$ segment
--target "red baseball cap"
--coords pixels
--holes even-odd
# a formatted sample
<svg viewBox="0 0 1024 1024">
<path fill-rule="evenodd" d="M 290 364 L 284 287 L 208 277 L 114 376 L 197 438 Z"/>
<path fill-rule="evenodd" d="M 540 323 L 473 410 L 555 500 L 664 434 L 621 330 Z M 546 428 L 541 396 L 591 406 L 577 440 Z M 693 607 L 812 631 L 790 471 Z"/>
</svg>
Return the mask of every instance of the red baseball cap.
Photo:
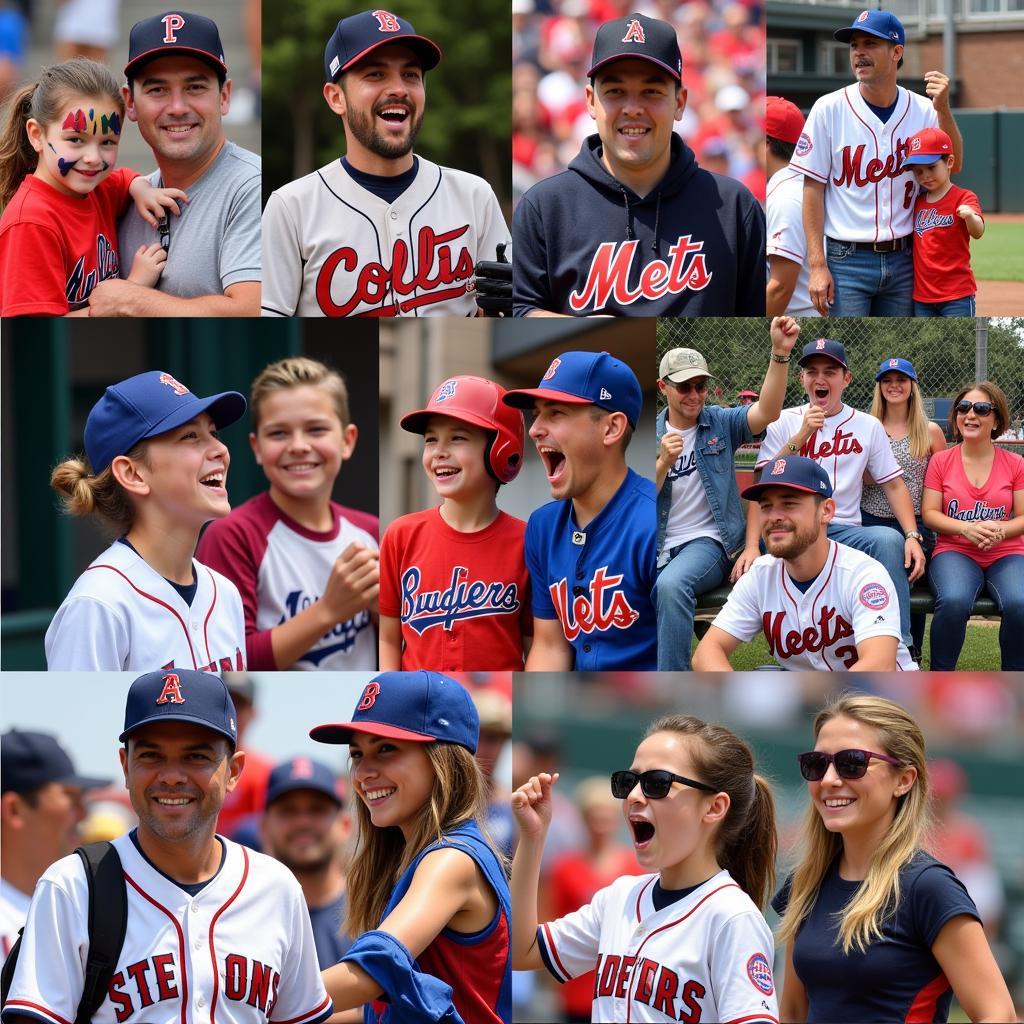
<svg viewBox="0 0 1024 1024">
<path fill-rule="evenodd" d="M 925 165 L 930 164 L 943 157 L 953 153 L 950 136 L 938 127 L 930 127 L 922 130 L 910 136 L 907 142 L 907 155 L 903 160 L 903 165 Z"/>
<path fill-rule="evenodd" d="M 768 96 L 766 100 L 766 136 L 788 143 L 796 144 L 803 130 L 805 120 L 803 115 L 796 105 L 787 99 L 776 96 Z"/>
</svg>

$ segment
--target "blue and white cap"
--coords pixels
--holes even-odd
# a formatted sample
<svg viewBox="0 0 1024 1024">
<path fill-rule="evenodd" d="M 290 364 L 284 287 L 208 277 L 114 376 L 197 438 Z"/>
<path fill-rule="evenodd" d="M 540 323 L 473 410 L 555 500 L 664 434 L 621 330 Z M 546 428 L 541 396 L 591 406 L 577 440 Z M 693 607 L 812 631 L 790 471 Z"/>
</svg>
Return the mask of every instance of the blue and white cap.
<svg viewBox="0 0 1024 1024">
<path fill-rule="evenodd" d="M 848 370 L 847 358 L 844 346 L 839 342 L 831 339 L 823 338 L 818 338 L 806 344 L 803 349 L 802 354 L 797 364 L 804 366 L 810 359 L 820 356 L 832 359 Z"/>
<path fill-rule="evenodd" d="M 830 478 L 824 469 L 814 460 L 800 456 L 788 456 L 775 459 L 766 465 L 758 482 L 745 488 L 741 493 L 742 498 L 755 501 L 765 489 L 779 486 L 808 493 L 820 495 L 825 498 L 832 498 L 833 490 Z"/>
<path fill-rule="evenodd" d="M 224 681 L 213 673 L 182 669 L 150 672 L 136 679 L 129 689 L 126 702 L 124 728 L 118 739 L 123 743 L 130 734 L 146 724 L 164 721 L 182 721 L 206 727 L 226 737 L 234 746 L 237 742 L 237 720 L 234 706 Z"/>
<path fill-rule="evenodd" d="M 865 10 L 858 15 L 850 26 L 834 31 L 834 38 L 842 42 L 850 42 L 855 32 L 861 32 L 884 39 L 894 44 L 905 45 L 905 34 L 904 27 L 898 18 L 890 12 L 879 10 Z"/>
<path fill-rule="evenodd" d="M 268 806 L 277 798 L 295 790 L 311 790 L 326 795 L 340 807 L 343 802 L 334 773 L 326 764 L 308 757 L 298 756 L 274 766 L 269 776 L 264 806 Z"/>
<path fill-rule="evenodd" d="M 891 358 L 882 361 L 878 371 L 874 378 L 876 382 L 880 380 L 883 375 L 890 372 L 898 372 L 905 375 L 914 381 L 918 380 L 913 364 L 908 360 L 900 358 Z"/>
</svg>

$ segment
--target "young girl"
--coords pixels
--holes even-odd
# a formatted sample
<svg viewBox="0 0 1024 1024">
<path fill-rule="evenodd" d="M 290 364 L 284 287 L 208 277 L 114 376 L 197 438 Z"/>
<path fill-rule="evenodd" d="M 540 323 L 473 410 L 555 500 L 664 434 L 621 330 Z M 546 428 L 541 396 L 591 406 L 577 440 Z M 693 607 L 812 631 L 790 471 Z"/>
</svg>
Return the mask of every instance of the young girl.
<svg viewBox="0 0 1024 1024">
<path fill-rule="evenodd" d="M 924 738 L 918 725 L 904 709 L 886 698 L 847 693 L 821 711 L 814 721 L 815 750 L 799 755 L 800 772 L 807 781 L 810 803 L 804 828 L 802 858 L 772 904 L 782 917 L 777 938 L 788 947 L 780 1018 L 791 1022 L 947 1021 L 953 993 L 971 1020 L 1012 1021 L 1017 1019 L 1008 991 L 988 946 L 974 903 L 952 872 L 921 849 L 928 821 L 929 792 Z"/>
<path fill-rule="evenodd" d="M 343 1019 L 369 1022 L 442 1020 L 470 1024 L 507 1024 L 511 1019 L 511 978 L 509 956 L 509 894 L 503 865 L 483 830 L 486 784 L 473 756 L 478 744 L 479 719 L 470 695 L 459 683 L 435 672 L 383 673 L 365 686 L 350 722 L 317 726 L 309 733 L 316 741 L 349 745 L 352 788 L 356 795 L 357 845 L 348 870 L 346 932 L 358 937 L 339 964 L 324 971 L 322 978 L 336 1010 L 350 1010 L 366 1004 L 365 1015 L 349 1014 Z"/>
<path fill-rule="evenodd" d="M 185 668 L 220 672 L 244 668 L 245 637 L 241 601 L 234 584 L 192 558 L 201 529 L 206 522 L 227 515 L 230 509 L 225 485 L 230 453 L 217 436 L 217 429 L 235 422 L 245 411 L 245 397 L 233 391 L 199 399 L 167 372 L 149 371 L 108 387 L 87 418 L 84 435 L 86 459 L 70 458 L 55 467 L 50 480 L 71 515 L 95 515 L 119 537 L 81 575 L 57 611 L 44 638 L 48 669 L 64 671 L 110 671 Z"/>
<path fill-rule="evenodd" d="M 169 213 L 179 214 L 177 201 L 188 201 L 184 192 L 174 188 L 156 189 L 130 169 L 114 169 L 124 117 L 124 103 L 117 83 L 107 68 L 83 57 L 45 68 L 38 83 L 20 88 L 9 101 L 0 137 L 0 315 L 88 315 L 88 296 L 99 281 L 120 276 L 116 221 L 132 197 L 142 217 L 154 226 Z M 159 244 L 141 248 L 134 254 L 129 280 L 147 287 L 155 286 L 167 256 Z"/>
<path fill-rule="evenodd" d="M 533 777 L 513 794 L 512 804 L 521 832 L 512 872 L 513 916 L 512 955 L 514 970 L 547 968 L 559 982 L 596 970 L 592 1020 L 599 1022 L 683 1020 L 777 1022 L 772 936 L 759 909 L 767 902 L 773 882 L 776 835 L 773 797 L 766 781 L 755 773 L 750 747 L 726 728 L 683 715 L 670 715 L 653 722 L 639 746 L 629 769 L 612 773 L 611 783 L 633 837 L 635 857 L 650 874 L 623 877 L 597 893 L 590 904 L 561 919 L 537 926 L 537 900 L 542 850 L 551 817 L 551 789 L 558 776 L 545 773 Z"/>
<path fill-rule="evenodd" d="M 349 422 L 348 388 L 339 373 L 314 360 L 295 356 L 270 365 L 254 380 L 251 393 L 252 451 L 270 483 L 270 489 L 246 502 L 207 529 L 198 548 L 199 558 L 231 579 L 239 587 L 245 612 L 247 662 L 250 669 L 373 670 L 376 666 L 375 618 L 378 583 L 377 518 L 342 506 L 330 500 L 336 477 L 356 446 L 357 426 Z"/>
</svg>

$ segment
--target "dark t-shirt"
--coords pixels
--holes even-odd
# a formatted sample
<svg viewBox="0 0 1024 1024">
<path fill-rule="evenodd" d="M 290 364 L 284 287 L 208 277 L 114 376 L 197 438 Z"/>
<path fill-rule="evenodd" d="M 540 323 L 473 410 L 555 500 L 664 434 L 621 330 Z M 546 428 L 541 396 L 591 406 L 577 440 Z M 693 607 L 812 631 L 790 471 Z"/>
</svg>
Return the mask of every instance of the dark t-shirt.
<svg viewBox="0 0 1024 1024">
<path fill-rule="evenodd" d="M 348 935 L 341 932 L 346 910 L 346 899 L 343 893 L 333 901 L 320 907 L 308 907 L 319 966 L 323 970 L 338 963 L 353 941 Z"/>
<path fill-rule="evenodd" d="M 944 924 L 959 914 L 978 919 L 978 911 L 963 885 L 949 868 L 921 850 L 900 873 L 900 900 L 895 914 L 882 924 L 883 940 L 871 943 L 865 953 L 854 948 L 845 956 L 838 941 L 839 915 L 853 897 L 862 883 L 840 879 L 837 859 L 828 870 L 813 908 L 798 932 L 793 948 L 793 966 L 808 995 L 807 1024 L 869 1021 L 881 1024 L 909 1021 L 947 1022 L 953 993 L 930 949 Z M 781 915 L 788 904 L 792 875 L 771 903 Z"/>
</svg>

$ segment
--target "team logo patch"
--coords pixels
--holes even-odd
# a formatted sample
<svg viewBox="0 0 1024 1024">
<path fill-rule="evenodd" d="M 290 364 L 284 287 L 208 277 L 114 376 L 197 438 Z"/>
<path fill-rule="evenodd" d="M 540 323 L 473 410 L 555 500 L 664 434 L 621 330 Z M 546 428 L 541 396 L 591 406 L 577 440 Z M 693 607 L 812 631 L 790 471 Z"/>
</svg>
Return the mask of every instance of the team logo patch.
<svg viewBox="0 0 1024 1024">
<path fill-rule="evenodd" d="M 820 338 L 816 340 L 815 346 L 815 350 L 818 351 L 824 350 L 826 347 L 826 339 Z"/>
<path fill-rule="evenodd" d="M 802 132 L 799 138 L 795 148 L 796 155 L 801 157 L 809 153 L 813 148 L 812 141 L 806 132 Z"/>
<path fill-rule="evenodd" d="M 894 369 L 898 368 L 898 359 L 890 359 L 888 363 L 890 369 Z"/>
<path fill-rule="evenodd" d="M 373 707 L 381 689 L 380 684 L 374 681 L 367 684 L 363 692 L 357 707 L 356 711 L 366 711 Z"/>
<path fill-rule="evenodd" d="M 607 401 L 612 399 L 612 394 L 603 387 L 600 390 L 600 394 L 599 396 L 602 401 Z"/>
<path fill-rule="evenodd" d="M 574 531 L 572 535 L 572 543 L 577 546 L 582 546 L 586 544 L 586 533 L 581 531 Z"/>
<path fill-rule="evenodd" d="M 868 11 L 862 11 L 858 16 L 856 20 L 859 23 L 867 20 L 869 13 Z"/>
<path fill-rule="evenodd" d="M 159 378 L 159 382 L 168 386 L 179 396 L 189 394 L 189 389 L 178 381 L 168 373 L 162 373 Z"/>
<path fill-rule="evenodd" d="M 388 11 L 382 10 L 374 10 L 371 15 L 378 20 L 379 28 L 379 32 L 384 32 L 391 33 L 400 31 L 400 25 L 396 16 Z"/>
<path fill-rule="evenodd" d="M 175 13 L 170 13 L 161 18 L 161 22 L 165 25 L 165 35 L 162 42 L 170 44 L 178 42 L 176 33 L 184 27 L 185 23 L 185 19 L 181 14 Z"/>
<path fill-rule="evenodd" d="M 456 393 L 457 380 L 453 379 L 449 379 L 442 384 L 438 389 L 434 397 L 434 403 L 437 404 L 454 397 Z"/>
<path fill-rule="evenodd" d="M 772 995 L 774 990 L 773 979 L 771 967 L 763 953 L 759 952 L 750 957 L 747 963 L 747 973 L 750 980 L 759 991 L 766 995 Z"/>
<path fill-rule="evenodd" d="M 330 69 L 332 76 L 337 74 L 340 67 L 340 58 L 334 57 L 331 61 L 330 65 Z"/>
<path fill-rule="evenodd" d="M 916 152 L 920 150 L 922 145 L 922 140 L 918 137 L 916 137 L 911 140 L 910 147 L 910 152 Z"/>
<path fill-rule="evenodd" d="M 641 44 L 645 44 L 645 35 L 643 27 L 637 19 L 633 19 L 630 23 L 628 27 L 625 35 L 621 41 L 624 43 L 633 42 Z"/>
<path fill-rule="evenodd" d="M 785 459 L 779 459 L 774 462 L 770 475 L 773 476 L 780 475 L 785 471 L 786 465 Z"/>
<path fill-rule="evenodd" d="M 889 595 L 885 587 L 877 583 L 869 583 L 862 588 L 858 596 L 861 604 L 870 609 L 878 611 L 884 609 L 889 604 Z"/>
<path fill-rule="evenodd" d="M 308 779 L 313 777 L 313 768 L 312 763 L 309 758 L 301 757 L 293 759 L 291 766 L 291 777 L 297 779 Z"/>
<path fill-rule="evenodd" d="M 170 703 L 177 704 L 182 704 L 186 702 L 181 692 L 181 686 L 180 677 L 175 673 L 170 673 L 164 677 L 162 690 L 155 703 L 159 705 Z"/>
<path fill-rule="evenodd" d="M 552 361 L 542 379 L 543 380 L 549 380 L 553 378 L 561 362 L 559 358 L 552 359 Z"/>
</svg>

